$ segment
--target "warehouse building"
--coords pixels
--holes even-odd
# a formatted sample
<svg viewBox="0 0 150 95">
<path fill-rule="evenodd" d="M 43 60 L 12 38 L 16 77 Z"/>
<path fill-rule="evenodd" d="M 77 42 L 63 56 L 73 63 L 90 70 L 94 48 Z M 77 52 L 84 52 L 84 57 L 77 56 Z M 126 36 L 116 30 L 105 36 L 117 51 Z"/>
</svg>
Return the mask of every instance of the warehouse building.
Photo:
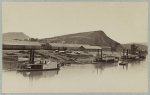
<svg viewBox="0 0 150 95">
<path fill-rule="evenodd" d="M 44 44 L 43 42 L 42 45 L 43 46 L 45 46 L 49 47 L 49 49 L 56 50 L 68 50 L 81 51 L 85 51 L 94 52 L 98 52 L 96 51 L 103 49 L 99 46 L 94 46 L 82 44 L 71 44 L 57 43 L 45 43 L 45 45 Z"/>
</svg>

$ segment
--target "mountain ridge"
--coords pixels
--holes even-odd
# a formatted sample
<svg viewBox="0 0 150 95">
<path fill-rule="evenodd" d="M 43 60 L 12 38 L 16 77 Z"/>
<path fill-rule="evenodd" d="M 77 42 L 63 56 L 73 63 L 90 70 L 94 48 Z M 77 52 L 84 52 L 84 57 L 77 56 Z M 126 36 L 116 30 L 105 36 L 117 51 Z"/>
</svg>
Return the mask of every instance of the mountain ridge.
<svg viewBox="0 0 150 95">
<path fill-rule="evenodd" d="M 148 46 L 148 44 L 146 43 L 136 43 L 132 42 L 134 43 L 120 44 L 119 42 L 115 41 L 109 37 L 103 32 L 105 31 L 99 30 L 98 31 L 94 31 L 84 32 L 71 34 L 59 36 L 47 38 L 39 39 L 36 41 L 47 43 L 47 42 L 50 43 L 58 43 L 75 44 L 85 44 L 93 46 L 99 46 L 104 47 L 102 46 L 106 47 L 104 46 L 112 47 L 127 48 L 129 49 L 131 45 L 131 44 L 135 44 L 136 45 L 140 48 L 146 50 L 147 50 Z M 3 33 L 3 41 L 4 43 L 6 39 L 8 41 L 15 40 L 24 40 L 29 39 L 31 38 L 27 35 L 21 32 L 10 32 L 6 33 Z"/>
<path fill-rule="evenodd" d="M 84 32 L 71 34 L 59 36 L 48 38 L 43 39 L 39 40 L 42 42 L 57 43 L 63 43 L 78 44 L 86 44 L 90 45 L 103 46 L 109 46 L 113 47 L 117 45 L 120 45 L 120 43 L 116 41 L 115 41 L 109 37 L 103 32 L 105 31 L 99 30 L 95 31 Z"/>
<path fill-rule="evenodd" d="M 3 33 L 3 41 L 7 40 L 11 40 L 9 41 L 14 40 L 25 40 L 30 38 L 30 37 L 22 32 L 6 32 L 8 33 Z"/>
</svg>

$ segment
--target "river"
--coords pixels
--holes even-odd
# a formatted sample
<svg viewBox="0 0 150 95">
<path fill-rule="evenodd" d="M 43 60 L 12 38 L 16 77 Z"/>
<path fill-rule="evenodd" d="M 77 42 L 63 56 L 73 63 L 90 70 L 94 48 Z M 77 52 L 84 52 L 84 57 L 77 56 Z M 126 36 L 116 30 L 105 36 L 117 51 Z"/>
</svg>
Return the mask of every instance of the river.
<svg viewBox="0 0 150 95">
<path fill-rule="evenodd" d="M 3 71 L 2 76 L 2 89 L 3 93 L 50 93 L 57 92 L 55 93 L 64 92 L 80 92 L 78 93 L 93 92 L 146 92 L 148 89 L 148 68 L 147 64 L 148 65 L 146 60 L 142 61 L 138 61 L 130 63 L 126 66 L 121 66 L 117 64 L 73 64 L 61 67 L 61 69 L 60 70 L 50 71 L 42 71 L 22 72 L 22 73 L 15 71 Z"/>
</svg>

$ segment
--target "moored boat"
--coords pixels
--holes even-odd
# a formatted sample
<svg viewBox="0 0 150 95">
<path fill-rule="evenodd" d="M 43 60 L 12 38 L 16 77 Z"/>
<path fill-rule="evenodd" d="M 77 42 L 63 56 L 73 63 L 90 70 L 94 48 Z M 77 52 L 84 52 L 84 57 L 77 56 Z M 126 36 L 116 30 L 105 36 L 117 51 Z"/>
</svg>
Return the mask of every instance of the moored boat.
<svg viewBox="0 0 150 95">
<path fill-rule="evenodd" d="M 102 62 L 111 63 L 118 62 L 119 61 L 119 57 L 118 57 L 111 55 L 103 55 L 102 58 L 100 58 L 96 56 L 94 62 Z"/>
<path fill-rule="evenodd" d="M 40 71 L 53 70 L 59 70 L 60 69 L 60 65 L 56 62 L 52 62 L 51 60 L 43 60 L 45 61 L 41 61 L 35 64 L 25 63 L 21 64 L 18 68 L 17 71 Z"/>
<path fill-rule="evenodd" d="M 127 65 L 128 63 L 129 62 L 122 61 L 118 61 L 118 64 L 121 65 Z"/>
</svg>

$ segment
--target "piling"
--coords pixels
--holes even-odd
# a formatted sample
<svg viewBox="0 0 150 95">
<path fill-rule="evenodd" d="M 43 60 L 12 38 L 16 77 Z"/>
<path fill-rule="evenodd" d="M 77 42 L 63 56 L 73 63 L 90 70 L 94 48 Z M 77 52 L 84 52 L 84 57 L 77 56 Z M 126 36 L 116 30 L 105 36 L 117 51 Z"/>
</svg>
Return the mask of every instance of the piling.
<svg viewBox="0 0 150 95">
<path fill-rule="evenodd" d="M 126 55 L 128 59 L 128 56 L 129 50 L 127 48 L 127 54 Z"/>
</svg>

